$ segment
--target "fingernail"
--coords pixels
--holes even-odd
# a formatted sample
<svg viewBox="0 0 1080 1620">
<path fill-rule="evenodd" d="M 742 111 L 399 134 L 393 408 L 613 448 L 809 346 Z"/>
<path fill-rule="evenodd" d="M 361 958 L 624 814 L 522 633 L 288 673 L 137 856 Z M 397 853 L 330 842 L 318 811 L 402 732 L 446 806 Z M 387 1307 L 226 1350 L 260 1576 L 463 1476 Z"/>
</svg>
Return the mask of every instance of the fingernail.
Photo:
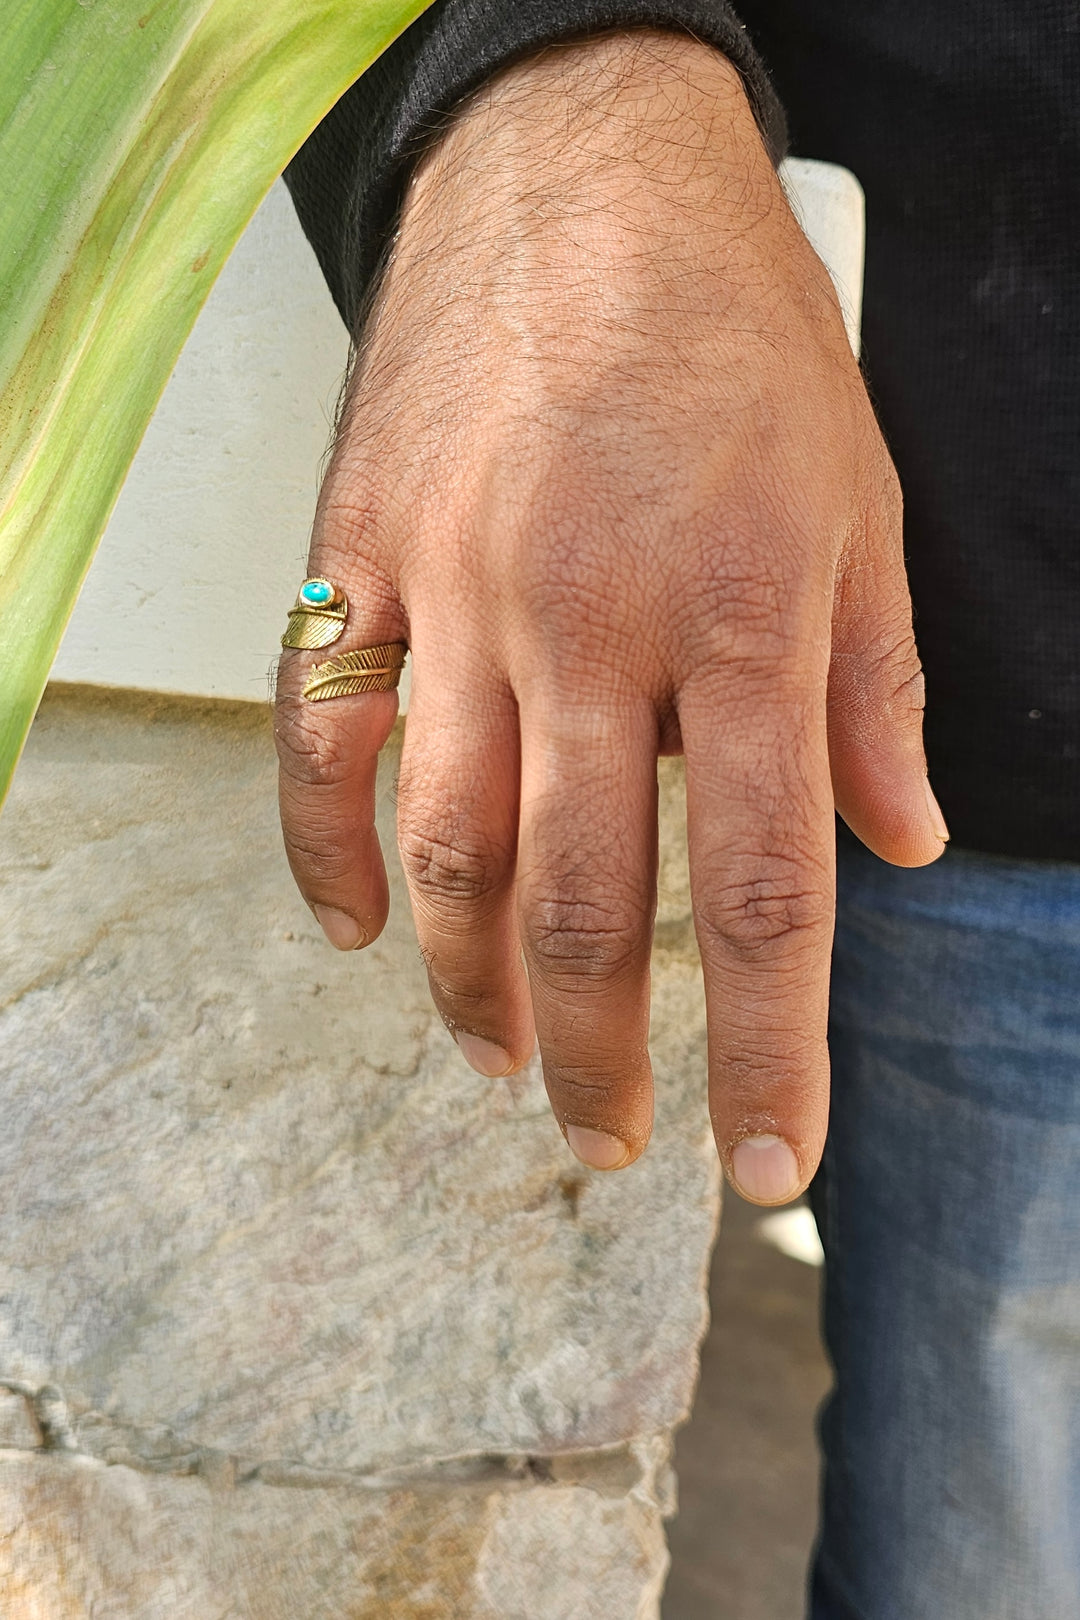
<svg viewBox="0 0 1080 1620">
<path fill-rule="evenodd" d="M 566 1138 L 571 1150 L 582 1163 L 597 1170 L 614 1170 L 628 1162 L 631 1151 L 623 1141 L 604 1132 L 574 1125 L 566 1125 Z"/>
<path fill-rule="evenodd" d="M 950 838 L 949 830 L 941 809 L 930 785 L 928 778 L 924 778 L 924 784 L 928 809 L 932 825 L 938 837 L 944 842 L 948 842 Z"/>
<path fill-rule="evenodd" d="M 797 1161 L 790 1147 L 779 1136 L 767 1134 L 745 1138 L 736 1145 L 732 1154 L 732 1175 L 737 1191 L 752 1201 L 767 1203 L 781 1203 L 793 1198 L 799 1190 L 800 1179 Z"/>
<path fill-rule="evenodd" d="M 513 1066 L 513 1061 L 509 1053 L 497 1044 L 481 1037 L 458 1030 L 455 1037 L 465 1059 L 472 1069 L 484 1077 L 495 1078 L 507 1075 Z"/>
<path fill-rule="evenodd" d="M 312 909 L 329 942 L 341 951 L 353 951 L 367 942 L 367 936 L 359 924 L 350 916 L 342 911 L 332 907 L 321 905 L 314 905 Z"/>
</svg>

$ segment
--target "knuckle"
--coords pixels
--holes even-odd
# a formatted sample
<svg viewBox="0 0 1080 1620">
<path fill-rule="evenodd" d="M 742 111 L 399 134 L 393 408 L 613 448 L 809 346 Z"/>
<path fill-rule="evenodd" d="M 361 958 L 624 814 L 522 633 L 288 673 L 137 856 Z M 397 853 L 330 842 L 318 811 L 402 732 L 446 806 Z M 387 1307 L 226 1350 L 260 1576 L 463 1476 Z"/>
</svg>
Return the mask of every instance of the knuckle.
<svg viewBox="0 0 1080 1620">
<path fill-rule="evenodd" d="M 793 539 L 794 525 L 776 529 L 743 536 L 728 534 L 719 542 L 695 552 L 694 589 L 683 594 L 676 611 L 682 642 L 693 651 L 694 665 L 771 680 L 782 667 L 805 663 L 807 647 L 813 643 L 821 616 L 819 544 L 812 533 Z"/>
<path fill-rule="evenodd" d="M 910 664 L 898 671 L 889 706 L 894 713 L 921 720 L 925 707 L 925 680 L 919 659 L 913 656 Z"/>
<path fill-rule="evenodd" d="M 340 786 L 349 778 L 351 767 L 349 753 L 343 737 L 332 728 L 325 730 L 313 713 L 313 706 L 300 697 L 279 697 L 275 713 L 274 735 L 281 769 L 288 783 L 299 788 L 331 788 Z"/>
<path fill-rule="evenodd" d="M 579 562 L 564 569 L 561 579 L 542 571 L 538 579 L 521 581 L 520 599 L 532 634 L 528 650 L 547 682 L 576 691 L 584 679 L 594 686 L 605 686 L 614 674 L 623 674 L 640 654 L 643 638 L 636 583 L 620 581 L 622 614 L 613 608 L 610 573 L 598 579 L 595 571 Z"/>
<path fill-rule="evenodd" d="M 792 861 L 782 859 L 761 864 L 757 871 L 713 887 L 696 907 L 696 924 L 701 943 L 750 964 L 761 963 L 804 942 L 827 941 L 832 922 L 833 904 L 829 891 L 805 882 L 805 874 L 794 871 Z"/>
<path fill-rule="evenodd" d="M 525 915 L 524 932 L 527 948 L 541 970 L 553 977 L 568 976 L 608 980 L 620 978 L 638 966 L 648 932 L 645 916 L 618 902 L 542 894 L 531 899 Z"/>
<path fill-rule="evenodd" d="M 435 957 L 425 956 L 430 991 L 440 1013 L 451 1032 L 461 1028 L 468 1030 L 483 1025 L 494 1016 L 496 1021 L 501 1010 L 498 996 L 491 984 L 478 985 L 466 981 L 457 973 L 452 973 Z"/>
<path fill-rule="evenodd" d="M 294 820 L 283 827 L 286 852 L 294 872 L 303 874 L 304 885 L 314 890 L 329 891 L 349 877 L 353 868 L 353 851 L 343 832 L 328 825 L 320 826 L 308 821 L 298 823 Z"/>
<path fill-rule="evenodd" d="M 898 715 L 906 713 L 921 715 L 924 707 L 924 680 L 922 667 L 911 631 L 906 631 L 868 650 L 866 660 L 870 681 L 890 711 Z"/>
<path fill-rule="evenodd" d="M 878 511 L 890 524 L 895 534 L 900 530 L 903 518 L 904 500 L 901 482 L 895 466 L 882 440 L 877 435 L 875 447 L 877 453 L 873 459 L 873 472 L 871 482 L 872 496 Z"/>
<path fill-rule="evenodd" d="M 399 835 L 399 847 L 403 867 L 414 893 L 435 902 L 477 903 L 490 896 L 499 885 L 502 863 L 496 851 L 488 844 L 413 825 L 405 825 Z"/>
<path fill-rule="evenodd" d="M 622 1086 L 609 1069 L 577 1063 L 570 1065 L 564 1062 L 545 1064 L 547 1081 L 556 1095 L 559 1115 L 576 1120 L 592 1119 L 602 1122 L 605 1118 L 610 1104 L 621 1095 Z"/>
</svg>

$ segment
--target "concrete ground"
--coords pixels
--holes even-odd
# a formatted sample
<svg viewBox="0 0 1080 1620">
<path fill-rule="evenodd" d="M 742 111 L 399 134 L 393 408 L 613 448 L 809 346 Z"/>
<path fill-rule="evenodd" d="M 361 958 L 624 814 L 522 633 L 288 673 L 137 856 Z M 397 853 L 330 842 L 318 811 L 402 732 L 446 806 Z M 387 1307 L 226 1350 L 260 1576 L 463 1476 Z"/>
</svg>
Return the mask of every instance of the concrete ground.
<svg viewBox="0 0 1080 1620">
<path fill-rule="evenodd" d="M 819 1270 L 774 1248 L 760 1233 L 763 1213 L 728 1192 L 711 1278 L 712 1325 L 703 1349 L 701 1379 L 692 1418 L 679 1436 L 676 1455 L 681 1510 L 668 1529 L 673 1562 L 663 1604 L 663 1620 L 802 1620 L 805 1569 L 815 1530 L 817 1479 L 813 1419 L 830 1380 L 818 1333 Z"/>
</svg>

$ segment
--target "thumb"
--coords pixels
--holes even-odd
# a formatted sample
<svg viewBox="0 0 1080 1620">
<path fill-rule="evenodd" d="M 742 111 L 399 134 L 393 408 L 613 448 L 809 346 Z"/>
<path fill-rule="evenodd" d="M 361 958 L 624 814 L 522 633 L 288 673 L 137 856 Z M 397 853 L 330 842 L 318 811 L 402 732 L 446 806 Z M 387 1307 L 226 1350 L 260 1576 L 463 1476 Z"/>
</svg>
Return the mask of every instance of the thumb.
<svg viewBox="0 0 1080 1620">
<path fill-rule="evenodd" d="M 873 852 L 894 865 L 909 867 L 927 865 L 942 855 L 949 833 L 928 781 L 922 735 L 924 683 L 913 632 L 911 608 L 902 553 L 901 500 L 891 469 L 882 492 L 870 505 L 842 558 L 836 586 L 828 696 L 828 737 L 835 806 L 847 825 Z"/>
</svg>

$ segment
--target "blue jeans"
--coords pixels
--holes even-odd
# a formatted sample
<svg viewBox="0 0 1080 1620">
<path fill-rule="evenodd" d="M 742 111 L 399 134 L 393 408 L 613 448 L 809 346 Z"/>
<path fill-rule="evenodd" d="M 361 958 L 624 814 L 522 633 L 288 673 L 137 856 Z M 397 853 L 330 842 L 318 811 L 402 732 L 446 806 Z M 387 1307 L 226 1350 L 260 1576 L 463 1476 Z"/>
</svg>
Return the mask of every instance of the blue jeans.
<svg viewBox="0 0 1080 1620">
<path fill-rule="evenodd" d="M 824 1469 L 822 1532 L 812 1577 L 812 1620 L 1080 1620 L 1080 866 L 1009 860 L 954 851 L 922 872 L 892 869 L 845 838 L 839 853 L 839 902 L 831 1013 L 834 1095 L 829 1142 L 813 1198 L 826 1251 L 825 1334 L 837 1381 L 820 1421 Z"/>
</svg>

